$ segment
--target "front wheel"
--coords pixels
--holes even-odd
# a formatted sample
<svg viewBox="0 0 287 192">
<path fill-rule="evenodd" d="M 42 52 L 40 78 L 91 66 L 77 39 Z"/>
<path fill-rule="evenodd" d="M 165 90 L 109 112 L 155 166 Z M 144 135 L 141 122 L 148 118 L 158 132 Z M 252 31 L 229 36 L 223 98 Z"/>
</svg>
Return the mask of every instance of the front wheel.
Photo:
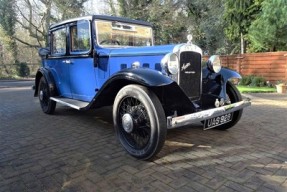
<svg viewBox="0 0 287 192">
<path fill-rule="evenodd" d="M 113 109 L 113 118 L 115 130 L 117 136 L 120 142 L 127 152 L 131 155 L 139 159 L 148 160 L 155 156 L 161 149 L 164 144 L 167 130 L 165 113 L 161 104 L 157 96 L 151 91 L 145 87 L 138 85 L 127 85 L 120 90 L 117 95 L 114 102 Z"/>
<path fill-rule="evenodd" d="M 227 91 L 227 98 L 231 101 L 229 102 L 233 103 L 237 102 L 242 101 L 242 98 L 240 93 L 236 87 L 230 82 L 227 82 L 226 93 Z M 231 120 L 230 122 L 217 127 L 214 129 L 224 130 L 228 129 L 234 126 L 240 120 L 242 115 L 243 109 L 236 111 L 233 114 L 232 122 Z"/>
<path fill-rule="evenodd" d="M 39 82 L 38 94 L 41 107 L 43 112 L 47 114 L 53 114 L 55 110 L 56 106 L 56 102 L 52 100 L 50 100 L 50 96 L 51 96 L 50 90 L 47 82 L 44 76 L 42 76 Z"/>
</svg>

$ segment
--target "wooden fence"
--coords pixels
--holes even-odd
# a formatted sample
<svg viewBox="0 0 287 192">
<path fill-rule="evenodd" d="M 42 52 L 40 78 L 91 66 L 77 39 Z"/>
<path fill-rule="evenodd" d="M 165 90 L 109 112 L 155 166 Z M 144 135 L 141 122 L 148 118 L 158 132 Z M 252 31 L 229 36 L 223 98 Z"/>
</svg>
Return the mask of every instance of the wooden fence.
<svg viewBox="0 0 287 192">
<path fill-rule="evenodd" d="M 221 60 L 223 65 L 224 66 L 237 71 L 243 76 L 250 75 L 262 76 L 267 80 L 273 82 L 281 80 L 287 82 L 287 52 L 269 52 L 265 53 L 258 53 L 233 55 L 221 56 Z"/>
</svg>

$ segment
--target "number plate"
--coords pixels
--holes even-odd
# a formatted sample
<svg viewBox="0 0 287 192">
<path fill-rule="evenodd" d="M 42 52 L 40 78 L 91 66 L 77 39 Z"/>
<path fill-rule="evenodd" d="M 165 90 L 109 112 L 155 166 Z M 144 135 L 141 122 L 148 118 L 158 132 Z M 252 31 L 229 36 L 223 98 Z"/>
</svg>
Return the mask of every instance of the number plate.
<svg viewBox="0 0 287 192">
<path fill-rule="evenodd" d="M 204 130 L 213 128 L 229 122 L 232 120 L 233 113 L 230 113 L 220 116 L 205 120 L 204 123 Z"/>
</svg>

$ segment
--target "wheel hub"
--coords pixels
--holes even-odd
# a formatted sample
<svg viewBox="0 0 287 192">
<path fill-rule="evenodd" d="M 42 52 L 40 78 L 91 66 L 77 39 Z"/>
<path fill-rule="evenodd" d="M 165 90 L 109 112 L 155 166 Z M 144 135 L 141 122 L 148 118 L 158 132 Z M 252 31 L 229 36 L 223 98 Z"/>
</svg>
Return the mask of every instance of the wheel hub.
<svg viewBox="0 0 287 192">
<path fill-rule="evenodd" d="M 39 96 L 40 100 L 42 101 L 43 100 L 43 96 L 44 94 L 42 90 L 41 89 Z"/>
<path fill-rule="evenodd" d="M 133 119 L 131 115 L 132 114 L 127 113 L 123 115 L 122 120 L 122 125 L 124 129 L 127 133 L 131 133 L 133 130 L 134 126 Z"/>
</svg>

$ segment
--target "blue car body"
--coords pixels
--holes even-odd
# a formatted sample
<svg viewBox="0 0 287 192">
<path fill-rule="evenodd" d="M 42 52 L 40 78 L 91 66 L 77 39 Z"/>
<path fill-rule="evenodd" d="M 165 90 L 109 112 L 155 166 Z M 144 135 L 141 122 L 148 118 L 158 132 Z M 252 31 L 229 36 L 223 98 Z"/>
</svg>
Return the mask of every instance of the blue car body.
<svg viewBox="0 0 287 192">
<path fill-rule="evenodd" d="M 237 72 L 221 67 L 220 62 L 216 56 L 210 58 L 206 65 L 202 63 L 202 50 L 197 46 L 193 44 L 189 35 L 187 43 L 172 45 L 164 45 L 154 46 L 152 36 L 151 25 L 147 22 L 128 19 L 119 17 L 95 15 L 68 20 L 51 26 L 49 32 L 49 47 L 38 50 L 42 60 L 42 65 L 37 72 L 35 80 L 35 91 L 34 96 L 38 96 L 43 112 L 50 114 L 54 112 L 57 102 L 79 110 L 86 110 L 104 106 L 113 105 L 113 114 L 116 133 L 122 145 L 131 155 L 140 159 L 149 159 L 156 155 L 163 145 L 167 128 L 173 128 L 190 124 L 196 122 L 204 122 L 204 128 L 208 129 L 216 127 L 220 129 L 227 129 L 235 125 L 241 117 L 243 108 L 250 105 L 250 101 L 242 101 L 239 91 L 228 81 L 233 78 L 242 78 Z"/>
<path fill-rule="evenodd" d="M 74 53 L 69 50 L 68 44 L 65 49 L 68 50 L 63 54 L 51 54 L 52 42 L 51 42 L 47 52 L 42 56 L 42 67 L 36 75 L 36 85 L 35 96 L 38 96 L 38 85 L 41 76 L 44 76 L 51 81 L 52 92 L 58 97 L 68 98 L 90 103 L 85 109 L 96 106 L 104 106 L 100 104 L 94 104 L 99 96 L 106 90 L 101 90 L 113 82 L 114 76 L 119 76 L 129 83 L 141 84 L 146 86 L 157 87 L 169 85 L 175 82 L 180 85 L 179 79 L 173 75 L 168 73 L 162 66 L 161 62 L 166 54 L 178 51 L 187 44 L 150 46 L 132 47 L 106 47 L 100 46 L 96 39 L 91 38 L 91 48 L 86 52 Z M 226 99 L 226 84 L 230 78 L 242 78 L 239 74 L 234 71 L 225 68 L 218 73 L 212 73 L 207 66 L 201 66 L 201 59 L 202 53 L 201 49 L 192 44 L 195 57 L 196 63 L 200 74 L 194 79 L 188 79 L 194 81 L 178 87 L 176 91 L 182 93 L 186 98 L 182 100 L 190 99 L 198 103 L 200 98 L 208 98 L 205 103 L 209 103 L 219 97 Z M 90 33 L 92 37 L 96 37 L 95 25 L 92 21 L 100 19 L 104 21 L 117 21 L 146 26 L 151 26 L 148 22 L 133 20 L 119 17 L 95 15 L 65 21 L 51 26 L 49 34 L 50 40 L 52 37 L 52 32 L 64 27 L 68 28 L 72 23 L 87 20 L 90 26 Z M 115 93 L 121 88 L 115 85 Z M 101 102 L 107 105 L 113 104 L 111 102 Z M 222 83 L 215 80 L 219 78 L 222 79 Z M 195 110 L 192 106 L 188 111 L 193 111 Z M 69 36 L 71 32 L 69 32 L 66 38 L 70 38 Z M 188 87 L 194 83 L 195 87 Z M 137 76 L 134 80 L 131 76 Z M 68 39 L 67 44 L 72 40 Z M 196 91 L 196 94 L 191 93 Z M 108 101 L 109 96 L 106 96 Z"/>
</svg>

